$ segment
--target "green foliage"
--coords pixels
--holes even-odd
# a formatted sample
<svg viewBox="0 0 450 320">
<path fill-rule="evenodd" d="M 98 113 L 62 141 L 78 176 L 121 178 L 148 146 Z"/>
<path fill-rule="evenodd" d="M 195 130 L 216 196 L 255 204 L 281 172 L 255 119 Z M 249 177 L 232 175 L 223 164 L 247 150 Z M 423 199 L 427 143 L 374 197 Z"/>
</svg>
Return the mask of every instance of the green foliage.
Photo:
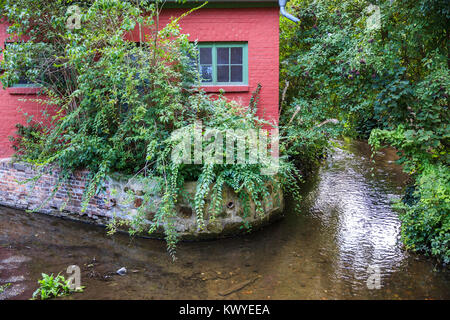
<svg viewBox="0 0 450 320">
<path fill-rule="evenodd" d="M 402 223 L 402 239 L 408 249 L 425 252 L 438 257 L 441 257 L 444 263 L 450 263 L 450 172 L 449 166 L 435 165 L 428 165 L 417 178 L 416 183 L 417 187 L 413 194 L 414 200 L 412 203 L 397 202 L 394 206 L 399 210 Z"/>
<path fill-rule="evenodd" d="M 287 19 L 281 19 L 280 50 L 280 60 L 281 64 L 280 77 L 285 80 L 282 84 L 280 123 L 282 142 L 280 147 L 282 152 L 287 154 L 306 172 L 311 170 L 326 153 L 329 139 L 336 136 L 342 132 L 341 127 L 335 125 L 336 121 L 331 122 L 327 120 L 336 118 L 339 107 L 337 103 L 337 93 L 333 93 L 335 87 L 328 71 L 330 63 L 326 55 L 332 55 L 335 51 L 325 52 L 321 50 L 323 39 L 316 29 L 316 19 L 311 9 L 316 5 L 308 1 L 291 1 L 289 10 L 302 20 L 297 26 Z M 326 4 L 319 3 L 320 9 L 326 11 Z M 328 24 L 328 17 L 324 17 L 324 23 Z"/>
<path fill-rule="evenodd" d="M 446 263 L 450 263 L 450 173 L 448 157 L 448 147 L 445 140 L 437 134 L 438 130 L 410 129 L 406 130 L 404 125 L 400 125 L 394 130 L 384 130 L 376 129 L 372 131 L 369 141 L 376 150 L 386 144 L 398 148 L 400 157 L 398 162 L 403 164 L 403 168 L 415 178 L 414 191 L 404 197 L 403 202 L 397 202 L 394 207 L 399 210 L 402 223 L 402 239 L 407 248 L 416 251 L 421 251 L 435 256 L 442 259 Z"/>
<path fill-rule="evenodd" d="M 293 0 L 291 9 L 302 21 L 296 28 L 286 21 L 282 26 L 282 41 L 281 45 L 282 77 L 291 83 L 285 99 L 290 104 L 317 109 L 316 115 L 323 117 L 336 117 L 340 120 L 345 134 L 368 137 L 373 128 L 392 128 L 414 117 L 428 117 L 427 121 L 439 124 L 448 123 L 448 111 L 439 99 L 446 99 L 448 68 L 447 61 L 448 49 L 446 44 L 448 20 L 450 16 L 445 0 L 426 1 L 377 1 L 381 13 L 380 28 L 371 29 L 367 27 L 367 21 L 373 13 L 366 10 L 372 2 L 360 0 L 336 1 L 329 0 L 315 1 Z"/>
<path fill-rule="evenodd" d="M 4 292 L 5 290 L 11 286 L 11 283 L 5 283 L 7 284 L 0 285 L 0 294 Z"/>
<path fill-rule="evenodd" d="M 310 126 L 327 118 L 336 118 L 340 123 L 340 128 L 335 128 L 337 133 L 368 138 L 375 149 L 387 145 L 397 148 L 403 168 L 416 179 L 414 196 L 416 200 L 415 204 L 405 204 L 401 216 L 404 222 L 402 228 L 403 239 L 408 248 L 428 252 L 448 262 L 448 188 L 442 189 L 448 181 L 449 147 L 450 138 L 448 100 L 450 79 L 449 72 L 448 29 L 450 14 L 447 0 L 366 1 L 362 0 L 333 1 L 292 0 L 290 10 L 302 20 L 296 28 L 288 21 L 283 21 L 281 47 L 282 77 L 291 83 L 286 93 L 286 110 L 282 111 L 289 116 L 295 113 L 298 105 L 301 118 L 312 119 Z M 375 12 L 368 10 L 370 4 L 378 5 L 381 13 L 378 28 L 369 28 L 367 22 Z M 320 135 L 315 135 L 319 142 L 312 145 L 322 145 Z M 289 152 L 295 151 L 299 148 L 288 148 Z"/>
<path fill-rule="evenodd" d="M 42 279 L 37 281 L 40 286 L 33 294 L 32 299 L 34 300 L 39 299 L 44 300 L 57 297 L 66 295 L 70 293 L 71 291 L 69 287 L 68 281 L 62 276 L 58 274 L 55 278 L 54 274 L 48 275 L 44 273 L 42 275 Z"/>
<path fill-rule="evenodd" d="M 321 112 L 319 107 L 315 106 L 307 105 L 302 98 L 296 98 L 291 106 L 283 104 L 286 108 L 282 112 L 280 116 L 280 135 L 281 139 L 280 150 L 281 154 L 287 154 L 292 161 L 302 170 L 303 175 L 307 175 L 307 173 L 313 171 L 326 154 L 330 139 L 338 135 L 340 127 L 335 126 L 334 119 L 329 119 Z"/>
<path fill-rule="evenodd" d="M 190 58 L 197 55 L 196 48 L 180 30 L 178 22 L 183 16 L 164 26 L 159 26 L 157 2 L 141 2 L 139 7 L 131 2 L 115 0 L 80 1 L 58 1 L 52 2 L 32 0 L 24 1 L 7 0 L 3 12 L 14 23 L 9 32 L 30 34 L 29 40 L 10 47 L 6 50 L 3 65 L 5 72 L 0 79 L 5 86 L 15 83 L 23 72 L 33 81 L 41 85 L 46 96 L 41 102 L 56 109 L 46 124 L 35 125 L 33 120 L 28 127 L 19 127 L 19 138 L 16 142 L 17 157 L 41 166 L 55 164 L 62 168 L 65 177 L 76 169 L 88 168 L 91 174 L 83 196 L 83 211 L 91 198 L 100 191 L 107 175 L 116 171 L 151 184 L 158 182 L 155 192 L 162 194 L 161 202 L 148 230 L 144 230 L 147 213 L 144 209 L 152 206 L 152 198 L 146 195 L 142 204 L 129 222 L 130 234 L 147 231 L 151 233 L 160 228 L 164 229 L 170 255 L 174 256 L 178 236 L 174 224 L 178 197 L 183 193 L 183 182 L 188 179 L 198 180 L 197 192 L 194 201 L 199 229 L 204 227 L 205 211 L 205 199 L 212 185 L 214 209 L 208 215 L 213 219 L 218 212 L 223 187 L 226 183 L 243 198 L 252 198 L 258 212 L 262 212 L 263 200 L 268 194 L 268 181 L 296 190 L 295 181 L 290 172 L 294 167 L 281 161 L 280 176 L 277 180 L 261 174 L 262 164 L 229 165 L 215 164 L 196 165 L 176 164 L 170 158 L 176 142 L 172 138 L 172 133 L 181 128 L 193 131 L 200 120 L 203 126 L 223 131 L 230 129 L 255 129 L 268 124 L 255 116 L 259 88 L 255 94 L 249 107 L 230 102 L 222 96 L 212 99 L 199 89 L 199 75 Z M 78 4 L 81 9 L 81 29 L 70 30 L 65 27 L 67 5 Z M 123 36 L 146 27 L 146 34 L 139 33 L 140 46 L 128 40 Z M 111 225 L 112 232 L 123 221 L 114 220 Z M 38 1 L 39 10 L 33 10 Z"/>
</svg>

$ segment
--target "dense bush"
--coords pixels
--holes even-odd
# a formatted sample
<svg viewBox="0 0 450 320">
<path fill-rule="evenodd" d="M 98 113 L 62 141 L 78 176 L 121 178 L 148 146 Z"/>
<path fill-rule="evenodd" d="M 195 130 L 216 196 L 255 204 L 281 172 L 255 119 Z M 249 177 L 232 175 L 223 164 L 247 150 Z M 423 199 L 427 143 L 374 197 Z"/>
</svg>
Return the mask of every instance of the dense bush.
<svg viewBox="0 0 450 320">
<path fill-rule="evenodd" d="M 154 191 L 162 193 L 162 199 L 148 232 L 152 232 L 159 227 L 164 227 L 169 251 L 173 256 L 178 234 L 174 226 L 175 206 L 185 179 L 198 179 L 197 190 L 194 202 L 199 229 L 204 227 L 205 199 L 212 185 L 213 212 L 208 213 L 213 220 L 221 208 L 223 184 L 227 184 L 238 194 L 248 210 L 251 200 L 255 203 L 257 212 L 262 213 L 263 201 L 269 192 L 267 183 L 272 182 L 275 188 L 283 186 L 296 189 L 292 173 L 296 170 L 289 164 L 281 162 L 278 179 L 261 174 L 263 163 L 234 165 L 218 164 L 191 165 L 174 163 L 171 158 L 175 143 L 171 134 L 180 129 L 194 130 L 200 120 L 203 126 L 220 130 L 257 128 L 265 123 L 256 117 L 254 103 L 249 107 L 230 102 L 221 96 L 213 99 L 198 90 L 199 76 L 191 58 L 197 55 L 195 44 L 190 43 L 186 35 L 181 34 L 177 19 L 165 26 L 158 26 L 158 2 L 147 2 L 138 7 L 130 2 L 114 0 L 80 1 L 81 13 L 81 29 L 66 29 L 68 1 L 6 1 L 2 11 L 14 23 L 10 29 L 14 34 L 30 34 L 29 40 L 7 48 L 3 65 L 6 71 L 0 79 L 5 86 L 16 82 L 24 71 L 29 80 L 42 85 L 46 97 L 42 103 L 55 106 L 58 111 L 45 126 L 42 122 L 21 129 L 22 134 L 17 143 L 18 156 L 25 160 L 39 165 L 58 164 L 66 177 L 76 169 L 85 168 L 90 169 L 90 178 L 83 197 L 84 206 L 101 188 L 106 175 L 116 171 L 132 175 L 152 185 L 153 180 L 159 182 Z M 145 194 L 143 203 L 130 221 L 130 233 L 144 231 L 145 208 L 151 206 L 151 194 Z M 146 27 L 151 31 L 145 37 L 142 33 L 139 46 L 123 37 L 137 26 L 138 31 Z M 256 92 L 253 101 L 258 101 Z M 35 10 L 35 2 L 40 10 Z"/>
<path fill-rule="evenodd" d="M 399 163 L 403 164 L 404 170 L 412 175 L 415 179 L 411 194 L 407 194 L 402 201 L 396 202 L 394 206 L 399 212 L 402 223 L 402 240 L 408 249 L 425 252 L 441 258 L 446 263 L 450 263 L 450 171 L 447 158 L 448 150 L 446 146 L 442 146 L 439 140 L 435 141 L 434 148 L 429 145 L 432 139 L 428 135 L 437 136 L 431 127 L 428 132 L 417 133 L 414 129 L 406 130 L 403 125 L 399 125 L 395 130 L 385 130 L 377 129 L 373 130 L 369 142 L 377 149 L 384 145 L 394 146 L 399 150 L 400 158 Z"/>
<path fill-rule="evenodd" d="M 450 137 L 448 99 L 450 87 L 448 39 L 450 8 L 445 0 L 366 1 L 362 0 L 335 1 L 331 0 L 312 1 L 307 0 L 292 0 L 290 10 L 302 20 L 296 28 L 288 20 L 282 23 L 282 77 L 291 83 L 286 94 L 287 115 L 294 113 L 297 105 L 301 108 L 300 117 L 318 123 L 327 118 L 337 118 L 342 126 L 335 131 L 352 136 L 370 138 L 369 142 L 376 148 L 386 145 L 396 146 L 400 156 L 399 162 L 415 180 L 415 203 L 411 205 L 405 204 L 401 210 L 403 240 L 408 248 L 428 252 L 449 262 L 448 222 L 450 213 L 448 206 L 448 174 Z M 318 141 L 310 140 L 313 146 L 322 145 L 321 135 L 315 135 Z M 371 4 L 379 5 L 379 21 L 376 15 L 376 10 Z"/>
<path fill-rule="evenodd" d="M 449 167 L 441 165 L 434 165 L 432 166 L 426 166 L 422 173 L 417 178 L 417 188 L 413 194 L 415 202 L 409 203 L 399 202 L 394 205 L 399 209 L 402 222 L 402 238 L 407 248 L 421 251 L 429 253 L 433 255 L 442 257 L 445 263 L 450 263 L 450 213 L 450 175 L 450 171 Z"/>
</svg>

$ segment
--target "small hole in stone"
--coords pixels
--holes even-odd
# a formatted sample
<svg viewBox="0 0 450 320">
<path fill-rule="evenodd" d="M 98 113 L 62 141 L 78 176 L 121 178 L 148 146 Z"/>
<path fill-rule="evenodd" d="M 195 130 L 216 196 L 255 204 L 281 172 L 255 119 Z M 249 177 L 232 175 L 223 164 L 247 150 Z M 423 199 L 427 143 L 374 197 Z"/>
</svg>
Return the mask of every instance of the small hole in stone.
<svg viewBox="0 0 450 320">
<path fill-rule="evenodd" d="M 144 201 L 140 198 L 135 198 L 134 202 L 134 206 L 137 208 L 141 206 L 143 202 Z"/>
<path fill-rule="evenodd" d="M 234 202 L 230 201 L 229 203 L 228 201 L 227 208 L 229 209 L 233 209 L 234 207 Z"/>
</svg>

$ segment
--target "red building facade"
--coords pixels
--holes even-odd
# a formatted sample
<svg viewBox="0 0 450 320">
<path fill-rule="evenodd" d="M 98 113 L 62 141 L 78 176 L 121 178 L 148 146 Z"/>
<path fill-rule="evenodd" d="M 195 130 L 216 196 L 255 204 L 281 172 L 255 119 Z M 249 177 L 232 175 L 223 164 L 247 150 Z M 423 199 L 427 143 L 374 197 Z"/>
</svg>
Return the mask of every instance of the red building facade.
<svg viewBox="0 0 450 320">
<path fill-rule="evenodd" d="M 260 83 L 261 89 L 257 115 L 276 123 L 278 119 L 279 85 L 279 29 L 280 9 L 278 1 L 274 0 L 258 1 L 213 1 L 203 8 L 192 13 L 181 20 L 180 24 L 183 33 L 188 34 L 191 41 L 198 41 L 199 47 L 204 49 L 205 57 L 203 62 L 206 72 L 210 74 L 211 80 L 203 83 L 203 89 L 210 94 L 217 94 L 222 88 L 227 98 L 234 100 L 244 105 L 248 105 L 252 94 Z M 11 88 L 0 88 L 0 158 L 10 157 L 13 152 L 8 137 L 14 134 L 16 123 L 24 123 L 25 119 L 19 109 L 31 115 L 40 116 L 39 104 L 29 101 L 37 93 L 35 88 L 15 86 Z M 176 7 L 172 6 L 164 9 L 160 18 L 161 25 L 167 23 L 171 17 L 177 17 L 189 10 L 189 4 L 185 7 Z M 0 45 L 2 50 L 8 38 L 7 29 L 7 24 L 0 22 Z M 134 32 L 129 38 L 134 41 L 139 41 L 138 32 Z"/>
</svg>

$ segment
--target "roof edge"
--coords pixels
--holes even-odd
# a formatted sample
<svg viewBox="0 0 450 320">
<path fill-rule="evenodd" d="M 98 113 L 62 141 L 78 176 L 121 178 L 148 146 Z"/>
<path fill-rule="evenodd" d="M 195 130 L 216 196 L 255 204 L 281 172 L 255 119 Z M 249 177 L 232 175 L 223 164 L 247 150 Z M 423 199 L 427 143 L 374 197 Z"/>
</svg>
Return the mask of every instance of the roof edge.
<svg viewBox="0 0 450 320">
<path fill-rule="evenodd" d="M 278 0 L 243 0 L 208 0 L 208 5 L 207 3 L 206 8 L 255 8 L 262 7 L 260 8 L 269 7 L 278 7 Z M 200 5 L 206 1 L 203 0 L 188 0 L 184 3 L 179 3 L 175 0 L 167 0 L 163 7 L 168 8 L 192 8 Z"/>
</svg>

